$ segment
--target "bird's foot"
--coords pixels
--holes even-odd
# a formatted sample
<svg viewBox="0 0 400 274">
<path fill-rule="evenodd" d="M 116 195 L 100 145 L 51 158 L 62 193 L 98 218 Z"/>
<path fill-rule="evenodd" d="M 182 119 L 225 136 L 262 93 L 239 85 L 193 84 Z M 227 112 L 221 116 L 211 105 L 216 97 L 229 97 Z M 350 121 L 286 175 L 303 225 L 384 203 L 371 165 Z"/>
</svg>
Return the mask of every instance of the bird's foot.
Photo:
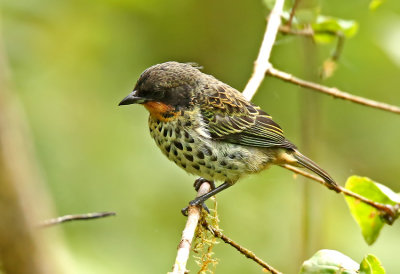
<svg viewBox="0 0 400 274">
<path fill-rule="evenodd" d="M 209 211 L 207 207 L 204 203 L 206 200 L 220 192 L 225 189 L 233 185 L 233 184 L 229 182 L 225 182 L 217 187 L 215 187 L 214 183 L 208 181 L 202 178 L 199 178 L 195 184 L 195 188 L 197 184 L 198 184 L 206 182 L 210 183 L 212 186 L 214 185 L 211 190 L 207 193 L 206 193 L 201 196 L 197 197 L 193 200 L 189 202 L 190 207 L 191 206 L 197 206 L 201 205 L 209 214 Z M 188 212 L 188 207 L 185 208 L 180 211 L 182 212 L 184 216 L 187 216 Z"/>
<path fill-rule="evenodd" d="M 188 216 L 188 212 L 189 206 L 186 207 L 181 210 L 181 212 L 182 214 L 187 217 Z M 202 208 L 208 212 L 206 213 L 210 213 L 210 211 L 206 204 L 203 202 L 201 205 Z M 189 204 L 191 206 L 198 206 L 199 204 L 194 200 L 192 201 L 190 201 Z"/>
<path fill-rule="evenodd" d="M 199 177 L 201 178 L 196 179 L 193 185 L 196 191 L 198 191 L 200 187 L 203 183 L 209 183 L 211 187 L 211 191 L 213 189 L 215 189 L 215 185 L 214 181 L 210 181 L 205 179 L 206 178 Z"/>
</svg>

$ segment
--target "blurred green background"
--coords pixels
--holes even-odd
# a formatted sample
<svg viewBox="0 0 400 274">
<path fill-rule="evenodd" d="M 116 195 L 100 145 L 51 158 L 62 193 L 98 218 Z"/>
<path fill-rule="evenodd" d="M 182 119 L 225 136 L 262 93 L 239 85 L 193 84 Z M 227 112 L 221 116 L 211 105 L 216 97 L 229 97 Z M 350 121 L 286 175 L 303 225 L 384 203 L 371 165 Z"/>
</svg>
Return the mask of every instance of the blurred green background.
<svg viewBox="0 0 400 274">
<path fill-rule="evenodd" d="M 6 50 L 13 89 L 23 103 L 33 135 L 39 163 L 59 215 L 107 210 L 117 212 L 117 217 L 94 221 L 69 223 L 53 229 L 61 229 L 67 244 L 62 260 L 67 273 L 164 273 L 170 270 L 175 260 L 176 250 L 185 221 L 180 211 L 195 194 L 192 185 L 195 178 L 181 170 L 161 154 L 148 133 L 146 110 L 139 106 L 119 108 L 116 104 L 131 91 L 140 73 L 149 66 L 166 61 L 196 62 L 204 66 L 204 71 L 242 91 L 249 77 L 264 33 L 267 11 L 262 1 L 110 0 L 87 1 L 69 0 L 50 1 L 46 0 L 3 0 L 0 7 L 3 42 Z M 366 253 L 373 253 L 381 260 L 388 273 L 400 272 L 400 263 L 398 259 L 400 223 L 384 228 L 378 241 L 371 247 L 367 246 L 342 197 L 311 181 L 293 177 L 289 171 L 274 166 L 269 171 L 244 179 L 231 189 L 218 196 L 221 227 L 226 234 L 281 271 L 288 273 L 297 273 L 302 262 L 321 248 L 336 249 L 359 262 Z M 397 115 L 335 99 L 267 77 L 253 101 L 269 113 L 285 129 L 287 137 L 299 146 L 300 150 L 318 162 L 341 184 L 352 174 L 367 176 L 399 192 L 400 119 Z M 344 1 L 320 1 L 321 11 L 325 14 L 358 21 L 360 26 L 358 34 L 346 42 L 336 74 L 322 83 L 362 96 L 400 106 L 400 1 L 387 1 L 375 11 L 370 11 L 366 0 Z M 314 45 L 303 38 L 280 35 L 272 54 L 272 62 L 277 68 L 308 79 L 316 80 L 322 63 L 334 48 L 334 44 Z M 216 273 L 260 273 L 260 267 L 221 242 L 215 249 L 215 257 L 221 259 Z M 196 272 L 197 267 L 191 258 L 188 268 Z"/>
</svg>

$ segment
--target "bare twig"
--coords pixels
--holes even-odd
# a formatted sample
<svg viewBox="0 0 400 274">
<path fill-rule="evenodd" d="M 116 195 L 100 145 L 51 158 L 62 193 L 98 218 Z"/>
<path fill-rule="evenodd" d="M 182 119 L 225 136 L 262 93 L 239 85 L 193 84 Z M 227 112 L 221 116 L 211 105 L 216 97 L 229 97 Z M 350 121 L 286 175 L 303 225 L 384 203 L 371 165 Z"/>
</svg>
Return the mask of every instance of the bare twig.
<svg viewBox="0 0 400 274">
<path fill-rule="evenodd" d="M 314 31 L 310 25 L 305 26 L 305 28 L 301 29 L 293 29 L 290 25 L 286 24 L 287 25 L 281 25 L 278 29 L 280 33 L 287 34 L 301 36 L 305 36 L 307 37 L 314 38 L 314 35 L 323 34 L 331 35 L 337 37 L 337 43 L 334 51 L 331 56 L 332 60 L 337 62 L 339 58 L 343 49 L 345 40 L 345 36 L 342 32 L 338 31 L 322 30 L 323 31 L 316 30 L 318 31 Z"/>
<path fill-rule="evenodd" d="M 292 24 L 294 17 L 297 8 L 300 3 L 301 0 L 295 0 L 295 1 L 291 10 L 290 14 L 289 19 L 286 25 L 290 28 Z"/>
<path fill-rule="evenodd" d="M 279 27 L 281 23 L 281 16 L 284 4 L 284 0 L 276 0 L 275 4 L 269 16 L 268 22 L 260 50 L 257 58 L 254 64 L 254 68 L 253 73 L 248 82 L 243 92 L 244 97 L 249 100 L 253 97 L 260 85 L 264 78 L 266 73 L 272 65 L 269 61 L 270 56 L 272 48 L 276 39 L 277 32 Z"/>
<path fill-rule="evenodd" d="M 333 59 L 331 60 L 337 61 L 339 60 L 339 56 L 340 57 L 343 50 L 345 40 L 345 36 L 342 32 L 338 32 L 336 33 L 337 39 L 337 44 L 331 58 Z"/>
<path fill-rule="evenodd" d="M 314 34 L 314 30 L 310 27 L 312 26 L 308 26 L 302 29 L 294 29 L 287 25 L 280 25 L 278 29 L 280 33 L 293 35 L 306 36 L 313 37 L 315 33 Z"/>
<path fill-rule="evenodd" d="M 333 190 L 339 193 L 343 193 L 344 195 L 352 197 L 361 201 L 364 203 L 369 205 L 381 212 L 381 216 L 388 222 L 386 223 L 392 224 L 399 215 L 399 206 L 397 205 L 394 206 L 385 204 L 378 203 L 351 191 L 343 187 L 339 186 L 334 187 L 330 186 L 328 187 Z M 318 182 L 326 186 L 327 186 L 326 182 L 321 178 L 297 168 L 290 165 L 285 164 L 281 166 L 293 172 Z"/>
<path fill-rule="evenodd" d="M 340 90 L 334 87 L 329 87 L 325 86 L 315 83 L 303 80 L 294 76 L 290 74 L 279 70 L 271 66 L 267 71 L 267 74 L 291 83 L 299 85 L 299 86 L 315 90 L 332 96 L 338 98 L 350 101 L 359 104 L 391 112 L 398 114 L 400 114 L 400 107 L 376 101 L 362 97 L 350 94 L 346 92 Z"/>
<path fill-rule="evenodd" d="M 271 12 L 266 30 L 258 56 L 254 64 L 254 70 L 242 94 L 249 100 L 253 97 L 264 78 L 266 74 L 276 77 L 285 81 L 293 83 L 303 87 L 309 88 L 329 95 L 356 103 L 379 109 L 395 113 L 400 114 L 400 107 L 387 104 L 362 97 L 353 95 L 342 91 L 336 88 L 324 86 L 319 84 L 303 80 L 292 75 L 274 68 L 269 61 L 270 55 L 281 21 L 280 16 L 282 12 L 284 1 L 282 0 L 277 0 L 274 7 Z"/>
<path fill-rule="evenodd" d="M 269 265 L 261 259 L 258 257 L 251 251 L 240 245 L 231 239 L 226 236 L 219 230 L 208 224 L 206 220 L 202 221 L 202 226 L 211 232 L 215 237 L 219 238 L 236 249 L 248 258 L 254 261 L 264 268 L 266 270 L 274 274 L 278 274 L 282 272 L 280 272 Z"/>
<path fill-rule="evenodd" d="M 280 33 L 287 34 L 303 36 L 313 36 L 317 34 L 324 34 L 338 37 L 340 36 L 344 36 L 342 32 L 337 31 L 325 30 L 318 30 L 314 31 L 310 25 L 305 26 L 305 28 L 301 29 L 296 29 L 292 28 L 287 25 L 280 25 L 278 29 Z"/>
<path fill-rule="evenodd" d="M 268 60 L 274 43 L 276 39 L 276 37 L 281 21 L 280 17 L 283 9 L 284 0 L 276 0 L 274 7 L 270 13 L 268 23 L 264 37 L 257 60 L 255 61 L 253 74 L 249 80 L 243 93 L 249 101 L 253 96 L 263 80 L 268 69 L 271 65 Z M 182 237 L 178 247 L 177 257 L 173 269 L 173 273 L 185 273 L 186 269 L 186 264 L 189 257 L 190 248 L 197 224 L 200 218 L 201 210 L 199 207 L 193 206 L 189 206 L 188 211 L 188 219 L 184 230 L 182 233 Z M 211 187 L 209 184 L 203 183 L 198 192 L 197 196 L 200 196 L 210 191 Z"/>
<path fill-rule="evenodd" d="M 182 233 L 182 236 L 179 244 L 176 258 L 172 273 L 175 274 L 183 274 L 187 272 L 186 268 L 187 260 L 188 260 L 192 242 L 196 228 L 198 224 L 202 210 L 200 206 L 193 206 L 189 205 L 188 210 L 188 216 L 185 228 Z M 207 193 L 211 190 L 211 186 L 208 182 L 203 182 L 200 187 L 197 194 L 197 197 L 201 196 Z"/>
<path fill-rule="evenodd" d="M 359 104 L 395 113 L 400 115 L 400 107 L 376 101 L 359 96 L 353 95 L 349 93 L 345 92 L 333 87 L 329 87 L 321 85 L 316 83 L 303 80 L 294 76 L 290 74 L 279 70 L 275 68 L 270 64 L 270 65 L 267 69 L 265 73 L 288 82 L 299 85 L 299 86 L 315 90 L 335 97 L 353 102 Z M 280 32 L 297 35 L 311 36 L 311 37 L 315 34 L 311 28 L 307 28 L 300 30 L 294 30 L 286 25 L 278 28 Z M 334 35 L 338 37 L 338 42 L 335 50 L 332 56 L 332 61 L 337 61 L 342 51 L 343 45 L 345 39 L 343 34 L 339 32 L 328 32 L 327 33 Z M 264 59 L 268 61 L 269 56 L 265 56 Z"/>
<path fill-rule="evenodd" d="M 99 212 L 97 213 L 88 213 L 84 214 L 68 215 L 46 220 L 39 224 L 39 227 L 48 227 L 67 222 L 79 220 L 89 220 L 111 216 L 115 216 L 117 214 L 114 212 Z"/>
<path fill-rule="evenodd" d="M 284 4 L 284 0 L 276 0 L 273 9 L 269 15 L 268 22 L 262 43 L 256 60 L 254 63 L 253 73 L 244 89 L 243 94 L 246 99 L 251 100 L 254 95 L 267 74 L 298 85 L 316 90 L 336 97 L 372 107 L 400 114 L 400 108 L 343 92 L 335 88 L 326 87 L 315 83 L 304 81 L 289 74 L 275 69 L 269 61 L 270 55 L 279 29 L 282 31 L 284 27 L 281 26 L 281 16 Z M 172 273 L 186 273 L 186 264 L 188 259 L 193 237 L 200 218 L 201 208 L 196 206 L 189 206 L 188 211 L 188 219 L 179 244 L 176 258 Z M 273 273 L 280 273 L 274 269 L 257 257 L 250 251 L 238 245 L 228 238 L 224 236 L 218 231 L 207 225 L 207 228 L 217 236 L 227 243 L 231 245 L 248 257 L 250 257 L 265 268 Z M 389 217 L 393 211 L 385 205 L 378 204 L 354 193 L 350 192 L 343 188 L 339 187 L 336 191 L 344 193 L 346 195 L 352 196 L 363 201 L 367 200 L 369 204 L 374 205 L 383 210 Z M 197 195 L 200 196 L 210 191 L 211 188 L 209 184 L 203 183 L 200 188 Z M 314 179 L 322 183 L 319 179 L 310 174 L 306 173 L 307 175 L 303 174 L 301 170 L 288 168 L 295 172 Z M 301 31 L 301 35 L 314 36 L 312 30 L 306 29 Z M 293 6 L 290 23 L 293 18 L 295 10 Z M 290 24 L 285 30 L 291 33 Z"/>
</svg>

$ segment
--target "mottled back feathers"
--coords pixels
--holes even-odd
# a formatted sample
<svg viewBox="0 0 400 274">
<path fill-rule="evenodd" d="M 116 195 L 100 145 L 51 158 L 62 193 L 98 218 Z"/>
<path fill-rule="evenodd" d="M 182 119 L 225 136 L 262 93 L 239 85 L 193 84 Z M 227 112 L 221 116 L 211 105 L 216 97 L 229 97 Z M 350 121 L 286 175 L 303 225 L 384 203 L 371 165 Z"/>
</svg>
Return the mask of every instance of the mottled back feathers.
<svg viewBox="0 0 400 274">
<path fill-rule="evenodd" d="M 202 115 L 212 138 L 216 140 L 237 144 L 258 147 L 276 147 L 295 148 L 295 146 L 285 139 L 283 132 L 279 125 L 272 120 L 271 116 L 244 98 L 241 93 L 229 86 L 217 80 L 216 81 L 206 85 L 202 89 L 202 98 L 199 102 Z"/>
</svg>

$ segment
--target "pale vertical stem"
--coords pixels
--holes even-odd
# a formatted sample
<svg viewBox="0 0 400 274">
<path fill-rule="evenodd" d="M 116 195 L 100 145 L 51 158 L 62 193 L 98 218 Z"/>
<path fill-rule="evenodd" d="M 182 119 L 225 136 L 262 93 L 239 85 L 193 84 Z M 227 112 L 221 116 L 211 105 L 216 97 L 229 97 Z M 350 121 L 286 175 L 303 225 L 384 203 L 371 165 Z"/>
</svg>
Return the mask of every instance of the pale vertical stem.
<svg viewBox="0 0 400 274">
<path fill-rule="evenodd" d="M 250 101 L 254 95 L 261 84 L 264 78 L 266 73 L 272 65 L 269 60 L 273 45 L 274 45 L 280 24 L 281 24 L 281 16 L 284 4 L 284 0 L 276 0 L 275 4 L 269 16 L 268 22 L 265 34 L 260 48 L 259 53 L 254 65 L 253 73 L 246 86 L 243 92 L 244 97 Z"/>
<path fill-rule="evenodd" d="M 190 252 L 192 242 L 195 232 L 197 226 L 201 215 L 201 206 L 189 206 L 188 211 L 188 216 L 186 224 L 184 229 L 182 235 L 178 248 L 176 259 L 171 274 L 183 274 L 187 272 L 186 267 Z M 211 184 L 204 182 L 200 187 L 197 194 L 197 197 L 201 196 L 207 193 L 211 190 Z"/>
<path fill-rule="evenodd" d="M 270 14 L 266 30 L 258 56 L 254 64 L 254 71 L 243 93 L 243 94 L 249 101 L 253 97 L 264 78 L 266 73 L 271 66 L 269 60 L 272 48 L 276 39 L 277 32 L 281 22 L 281 16 L 284 4 L 284 0 L 276 0 L 273 8 Z M 186 226 L 182 234 L 182 238 L 178 247 L 178 251 L 172 274 L 173 273 L 184 273 L 186 270 L 186 265 L 188 258 L 194 233 L 200 217 L 200 208 L 189 206 L 188 213 L 188 218 Z M 198 196 L 202 195 L 202 189 L 203 185 L 208 185 L 207 193 L 210 189 L 210 184 L 202 184 L 198 192 Z"/>
</svg>

